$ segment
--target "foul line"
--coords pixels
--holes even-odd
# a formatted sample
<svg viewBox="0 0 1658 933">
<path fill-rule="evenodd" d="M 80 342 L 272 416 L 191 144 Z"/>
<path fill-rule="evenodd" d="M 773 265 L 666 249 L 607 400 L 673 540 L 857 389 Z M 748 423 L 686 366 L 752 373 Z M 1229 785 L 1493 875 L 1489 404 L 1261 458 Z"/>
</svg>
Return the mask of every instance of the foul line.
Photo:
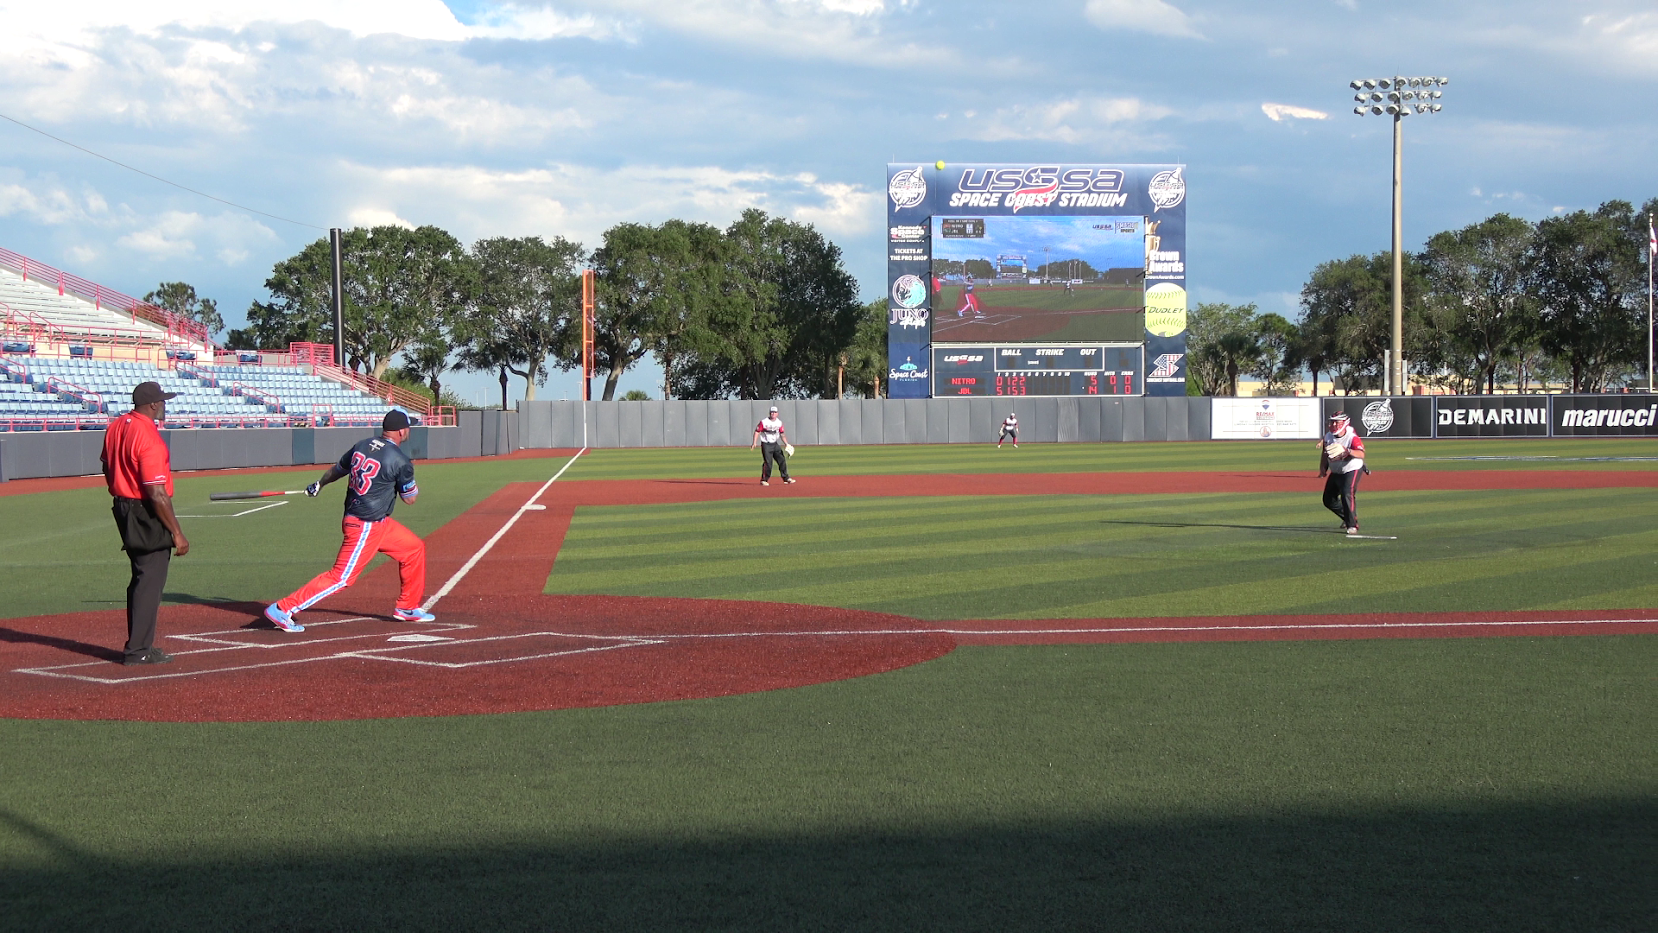
<svg viewBox="0 0 1658 933">
<path fill-rule="evenodd" d="M 546 507 L 535 505 L 537 499 L 559 478 L 567 471 L 586 450 L 584 445 L 561 469 L 545 482 L 469 560 L 421 607 L 429 611 L 452 590 L 514 525 L 527 511 L 539 511 Z"/>
<path fill-rule="evenodd" d="M 285 500 L 274 503 L 256 507 L 232 514 L 210 515 L 177 515 L 178 518 L 225 518 L 240 517 L 265 510 L 285 505 L 289 503 Z"/>
</svg>

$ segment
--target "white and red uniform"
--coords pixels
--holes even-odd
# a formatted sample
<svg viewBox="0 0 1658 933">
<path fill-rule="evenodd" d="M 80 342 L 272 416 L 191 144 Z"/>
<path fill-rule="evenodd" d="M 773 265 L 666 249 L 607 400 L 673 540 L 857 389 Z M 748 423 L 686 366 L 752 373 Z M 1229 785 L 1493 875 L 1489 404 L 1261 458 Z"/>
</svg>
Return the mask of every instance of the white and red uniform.
<svg viewBox="0 0 1658 933">
<path fill-rule="evenodd" d="M 1321 442 L 1320 475 L 1327 476 L 1323 497 L 1323 504 L 1341 519 L 1346 529 L 1357 530 L 1356 495 L 1359 481 L 1365 470 L 1363 442 L 1348 422 L 1338 431 L 1325 433 Z M 1338 444 L 1345 452 L 1335 457 L 1329 455 L 1328 446 L 1333 443 Z"/>
</svg>

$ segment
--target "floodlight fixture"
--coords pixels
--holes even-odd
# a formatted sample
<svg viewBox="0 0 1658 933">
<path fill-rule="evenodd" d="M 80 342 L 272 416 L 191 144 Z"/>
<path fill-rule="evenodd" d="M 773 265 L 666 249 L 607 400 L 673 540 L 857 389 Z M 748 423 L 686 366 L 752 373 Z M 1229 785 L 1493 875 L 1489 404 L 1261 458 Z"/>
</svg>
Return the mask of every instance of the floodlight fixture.
<svg viewBox="0 0 1658 933">
<path fill-rule="evenodd" d="M 1450 84 L 1446 76 L 1406 77 L 1395 75 L 1390 77 L 1357 79 L 1349 83 L 1351 89 L 1368 92 L 1369 106 L 1364 106 L 1366 93 L 1354 95 L 1360 105 L 1353 108 L 1355 115 L 1388 115 L 1394 118 L 1393 146 L 1392 317 L 1391 350 L 1387 363 L 1383 387 L 1386 394 L 1405 394 L 1405 379 L 1402 350 L 1403 302 L 1402 218 L 1402 118 L 1412 114 L 1440 113 L 1443 108 L 1439 101 L 1444 95 L 1438 88 Z"/>
</svg>

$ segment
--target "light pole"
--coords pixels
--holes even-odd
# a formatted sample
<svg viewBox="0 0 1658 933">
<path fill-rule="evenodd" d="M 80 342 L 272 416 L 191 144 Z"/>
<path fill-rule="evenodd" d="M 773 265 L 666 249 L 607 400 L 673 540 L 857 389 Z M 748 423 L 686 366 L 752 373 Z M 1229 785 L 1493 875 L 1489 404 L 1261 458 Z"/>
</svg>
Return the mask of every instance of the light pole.
<svg viewBox="0 0 1658 933">
<path fill-rule="evenodd" d="M 1402 351 L 1402 310 L 1403 300 L 1402 277 L 1402 118 L 1412 113 L 1426 114 L 1439 112 L 1443 107 L 1438 101 L 1443 95 L 1439 88 L 1450 83 L 1447 77 L 1396 77 L 1350 81 L 1350 87 L 1356 92 L 1354 114 L 1389 115 L 1393 118 L 1392 251 L 1392 314 L 1391 351 L 1383 387 L 1383 394 L 1403 394 L 1405 385 Z"/>
</svg>

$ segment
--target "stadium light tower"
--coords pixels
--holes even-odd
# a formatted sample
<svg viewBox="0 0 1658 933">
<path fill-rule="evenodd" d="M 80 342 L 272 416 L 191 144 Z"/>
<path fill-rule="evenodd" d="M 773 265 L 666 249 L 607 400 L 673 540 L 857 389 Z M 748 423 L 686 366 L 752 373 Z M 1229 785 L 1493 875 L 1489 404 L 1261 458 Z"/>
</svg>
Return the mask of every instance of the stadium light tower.
<svg viewBox="0 0 1658 933">
<path fill-rule="evenodd" d="M 1442 87 L 1450 83 L 1447 77 L 1393 77 L 1389 78 L 1359 79 L 1350 82 L 1350 88 L 1355 91 L 1355 115 L 1390 115 L 1393 120 L 1392 254 L 1392 313 L 1391 352 L 1383 387 L 1384 394 L 1403 394 L 1405 383 L 1402 353 L 1402 120 L 1406 115 L 1438 113 L 1441 109 Z"/>
</svg>

